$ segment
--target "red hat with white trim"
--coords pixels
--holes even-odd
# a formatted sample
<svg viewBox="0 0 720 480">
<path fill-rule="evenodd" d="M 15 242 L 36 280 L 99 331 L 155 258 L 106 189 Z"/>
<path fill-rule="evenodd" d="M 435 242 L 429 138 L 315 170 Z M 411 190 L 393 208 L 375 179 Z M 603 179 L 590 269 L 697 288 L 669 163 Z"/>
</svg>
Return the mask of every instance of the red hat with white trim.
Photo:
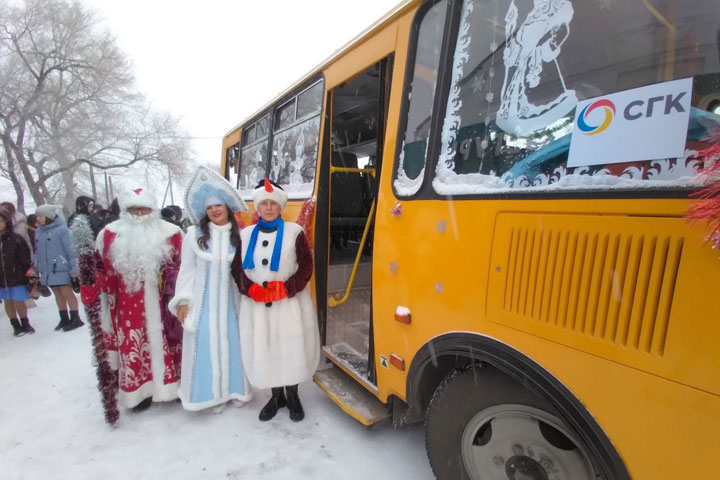
<svg viewBox="0 0 720 480">
<path fill-rule="evenodd" d="M 280 205 L 282 210 L 284 210 L 286 206 L 288 198 L 287 193 L 278 185 L 274 182 L 266 178 L 261 181 L 257 188 L 253 191 L 252 198 L 256 209 L 259 204 L 264 200 L 270 200 Z"/>
<path fill-rule="evenodd" d="M 118 201 L 121 211 L 125 211 L 131 207 L 146 207 L 154 210 L 158 209 L 156 198 L 148 192 L 141 188 L 137 188 L 124 193 L 118 197 Z"/>
</svg>

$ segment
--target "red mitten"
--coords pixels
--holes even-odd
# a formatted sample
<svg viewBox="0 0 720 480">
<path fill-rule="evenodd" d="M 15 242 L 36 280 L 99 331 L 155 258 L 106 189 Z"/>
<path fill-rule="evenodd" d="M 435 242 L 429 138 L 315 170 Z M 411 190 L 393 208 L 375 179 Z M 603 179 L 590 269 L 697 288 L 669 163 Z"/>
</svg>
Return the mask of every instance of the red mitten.
<svg viewBox="0 0 720 480">
<path fill-rule="evenodd" d="M 98 294 L 96 290 L 93 286 L 85 285 L 81 285 L 80 288 L 81 300 L 84 305 L 90 305 L 96 301 L 98 297 Z"/>
<path fill-rule="evenodd" d="M 268 292 L 265 288 L 260 285 L 254 283 L 248 290 L 248 296 L 256 302 L 261 303 L 267 303 L 271 300 L 268 300 Z"/>
<path fill-rule="evenodd" d="M 287 291 L 284 282 L 280 281 L 272 281 L 267 284 L 268 299 L 269 298 L 268 302 L 272 302 L 287 298 Z"/>
</svg>

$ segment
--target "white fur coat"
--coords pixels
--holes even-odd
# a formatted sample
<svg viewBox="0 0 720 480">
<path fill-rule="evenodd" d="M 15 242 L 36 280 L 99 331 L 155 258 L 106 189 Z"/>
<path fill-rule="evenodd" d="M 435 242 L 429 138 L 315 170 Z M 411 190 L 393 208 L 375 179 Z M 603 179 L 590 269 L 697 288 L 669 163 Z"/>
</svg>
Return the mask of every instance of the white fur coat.
<svg viewBox="0 0 720 480">
<path fill-rule="evenodd" d="M 241 297 L 240 322 L 243 359 L 250 382 L 258 388 L 266 388 L 297 384 L 311 378 L 317 368 L 320 357 L 320 341 L 315 307 L 307 287 L 293 297 L 277 301 L 268 306 L 264 303 L 258 303 L 245 296 Z M 254 253 L 255 268 L 244 272 L 250 280 L 261 285 L 266 281 L 284 281 L 291 277 L 298 269 L 295 247 L 296 238 L 303 230 L 297 223 L 285 222 L 279 272 L 271 272 L 270 263 L 277 233 L 259 232 Z M 254 225 L 241 230 L 242 259 L 246 253 Z"/>
</svg>

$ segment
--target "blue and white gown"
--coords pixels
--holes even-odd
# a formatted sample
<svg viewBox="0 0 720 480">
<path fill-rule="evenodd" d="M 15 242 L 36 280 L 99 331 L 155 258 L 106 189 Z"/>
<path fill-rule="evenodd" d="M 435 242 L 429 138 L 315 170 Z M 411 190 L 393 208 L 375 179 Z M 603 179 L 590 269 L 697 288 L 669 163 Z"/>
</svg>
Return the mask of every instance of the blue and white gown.
<svg viewBox="0 0 720 480">
<path fill-rule="evenodd" d="M 175 295 L 168 306 L 174 315 L 179 305 L 188 304 L 188 313 L 184 325 L 181 378 L 179 396 L 185 410 L 199 410 L 219 405 L 233 399 L 249 401 L 252 395 L 242 361 L 238 316 L 240 305 L 240 294 L 231 279 L 230 266 L 235 254 L 235 248 L 230 243 L 230 223 L 220 227 L 210 222 L 210 237 L 207 250 L 200 249 L 197 240 L 202 233 L 197 227 L 190 227 L 183 241 L 181 264 L 176 284 Z"/>
</svg>

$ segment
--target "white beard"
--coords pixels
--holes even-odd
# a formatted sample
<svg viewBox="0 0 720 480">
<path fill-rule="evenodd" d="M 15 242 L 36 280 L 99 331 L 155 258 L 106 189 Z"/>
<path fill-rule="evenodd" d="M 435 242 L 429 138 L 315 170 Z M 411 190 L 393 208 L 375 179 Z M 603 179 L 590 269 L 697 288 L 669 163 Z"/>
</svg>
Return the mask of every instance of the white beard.
<svg viewBox="0 0 720 480">
<path fill-rule="evenodd" d="M 115 270 L 120 274 L 129 293 L 138 292 L 142 287 L 147 274 L 157 275 L 163 262 L 170 258 L 172 249 L 167 237 L 163 231 L 158 211 L 154 210 L 150 214 L 143 216 L 135 216 L 125 211 L 121 213 L 115 229 L 116 235 L 109 249 L 109 254 Z"/>
</svg>

